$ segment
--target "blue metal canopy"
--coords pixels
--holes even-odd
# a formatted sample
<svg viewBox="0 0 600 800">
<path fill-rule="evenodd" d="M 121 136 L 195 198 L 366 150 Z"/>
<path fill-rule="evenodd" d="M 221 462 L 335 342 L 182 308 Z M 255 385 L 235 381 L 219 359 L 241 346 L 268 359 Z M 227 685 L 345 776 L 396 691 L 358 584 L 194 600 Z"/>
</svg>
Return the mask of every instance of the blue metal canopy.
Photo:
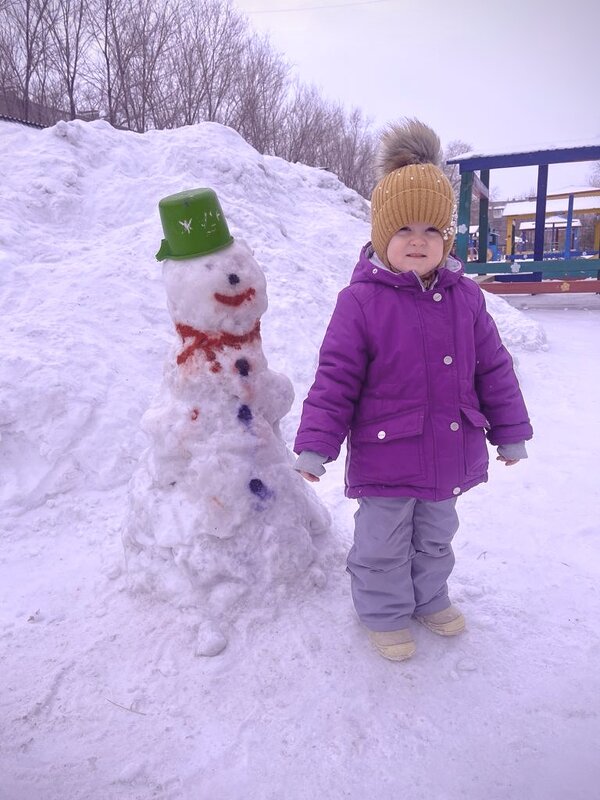
<svg viewBox="0 0 600 800">
<path fill-rule="evenodd" d="M 484 169 L 484 170 L 525 166 L 600 160 L 600 144 L 592 145 L 511 153 L 491 155 L 468 153 L 447 160 L 447 164 L 458 164 L 461 173 Z"/>
<path fill-rule="evenodd" d="M 459 257 L 466 261 L 467 254 L 468 232 L 471 200 L 475 171 L 480 171 L 480 181 L 487 189 L 489 185 L 489 173 L 491 169 L 538 165 L 538 173 L 536 203 L 536 222 L 534 238 L 534 261 L 543 261 L 548 169 L 550 164 L 600 160 L 600 143 L 596 144 L 584 145 L 498 154 L 488 154 L 466 153 L 446 160 L 448 164 L 458 164 L 462 176 L 459 203 L 458 228 L 456 251 Z M 488 243 L 488 208 L 489 202 L 485 192 L 480 194 L 480 239 L 478 260 L 485 263 Z M 573 198 L 570 196 L 568 218 L 567 235 L 570 236 L 573 212 Z"/>
</svg>

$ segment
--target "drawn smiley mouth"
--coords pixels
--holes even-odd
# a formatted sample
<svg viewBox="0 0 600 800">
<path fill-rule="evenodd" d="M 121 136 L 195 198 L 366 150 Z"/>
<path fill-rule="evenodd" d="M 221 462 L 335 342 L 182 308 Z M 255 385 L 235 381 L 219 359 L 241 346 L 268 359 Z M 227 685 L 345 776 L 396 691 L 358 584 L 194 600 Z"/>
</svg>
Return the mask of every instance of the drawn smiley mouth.
<svg viewBox="0 0 600 800">
<path fill-rule="evenodd" d="M 237 307 L 246 301 L 251 301 L 256 292 L 254 288 L 249 288 L 244 292 L 233 295 L 225 295 L 218 293 L 214 293 L 214 299 L 218 302 L 231 307 Z"/>
</svg>

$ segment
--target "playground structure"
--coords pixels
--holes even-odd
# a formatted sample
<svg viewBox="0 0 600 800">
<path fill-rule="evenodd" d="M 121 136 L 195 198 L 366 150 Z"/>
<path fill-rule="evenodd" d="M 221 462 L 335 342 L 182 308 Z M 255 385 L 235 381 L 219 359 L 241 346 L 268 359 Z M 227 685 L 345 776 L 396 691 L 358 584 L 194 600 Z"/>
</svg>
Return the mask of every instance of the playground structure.
<svg viewBox="0 0 600 800">
<path fill-rule="evenodd" d="M 487 254 L 486 260 L 489 262 L 502 260 L 502 249 L 499 245 L 499 235 L 497 231 L 490 229 L 488 233 Z M 479 240 L 479 225 L 470 225 L 469 230 L 468 257 L 469 262 L 478 260 Z"/>
<path fill-rule="evenodd" d="M 600 215 L 600 188 L 586 187 L 573 187 L 567 190 L 547 195 L 544 246 L 544 259 L 579 257 L 584 255 L 583 251 L 579 249 L 579 233 L 581 226 L 581 220 L 572 216 L 576 213 L 579 217 L 590 214 Z M 503 215 L 506 221 L 506 258 L 533 258 L 533 232 L 535 232 L 535 217 L 536 205 L 535 201 L 519 201 L 505 204 Z M 600 220 L 595 223 L 593 248 L 589 248 L 585 254 L 589 256 L 597 256 L 600 248 Z M 525 245 L 521 249 L 522 255 L 515 245 L 515 234 L 517 223 Z"/>
<path fill-rule="evenodd" d="M 600 160 L 600 144 L 492 155 L 470 153 L 449 159 L 447 164 L 458 164 L 461 177 L 456 244 L 456 254 L 465 264 L 465 272 L 479 276 L 482 289 L 496 293 L 600 292 L 600 224 L 596 222 L 593 253 L 584 255 L 577 248 L 576 229 L 580 227 L 580 221 L 574 219 L 574 212 L 600 214 L 600 189 L 575 189 L 549 196 L 547 190 L 549 164 Z M 498 242 L 489 231 L 489 200 L 490 170 L 530 165 L 538 166 L 537 192 L 535 201 L 508 203 L 503 212 L 507 225 L 505 261 L 494 260 Z M 468 261 L 470 241 L 472 253 L 473 232 L 469 224 L 473 193 L 479 200 L 479 213 L 477 261 Z M 563 250 L 558 250 L 559 237 L 554 233 L 563 229 L 562 222 L 550 222 L 551 237 L 550 252 L 545 249 L 547 224 L 560 213 L 566 212 L 564 219 Z M 516 220 L 521 224 L 521 233 L 516 233 Z M 556 238 L 557 250 L 552 244 Z"/>
<path fill-rule="evenodd" d="M 544 258 L 565 257 L 567 251 L 574 257 L 595 254 L 585 252 L 579 248 L 579 236 L 581 228 L 581 223 L 580 219 L 573 218 L 572 223 L 571 240 L 567 243 L 566 229 L 568 221 L 565 217 L 559 216 L 546 217 L 544 248 Z M 533 234 L 530 238 L 530 232 L 535 232 L 535 222 L 525 221 L 520 224 L 520 240 L 518 245 L 519 259 L 533 258 Z M 510 258 L 515 258 L 514 246 Z M 517 237 L 513 236 L 511 240 L 515 241 Z"/>
</svg>

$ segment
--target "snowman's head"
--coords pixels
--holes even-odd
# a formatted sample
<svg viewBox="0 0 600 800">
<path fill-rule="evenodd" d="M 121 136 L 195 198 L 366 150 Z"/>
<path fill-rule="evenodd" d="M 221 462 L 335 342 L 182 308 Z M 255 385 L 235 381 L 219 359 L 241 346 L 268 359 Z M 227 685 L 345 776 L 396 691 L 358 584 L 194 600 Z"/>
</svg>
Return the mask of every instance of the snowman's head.
<svg viewBox="0 0 600 800">
<path fill-rule="evenodd" d="M 181 261 L 164 261 L 163 275 L 166 288 L 168 309 L 175 323 L 189 326 L 198 331 L 225 331 L 240 335 L 251 329 L 267 308 L 266 281 L 263 273 L 245 242 L 237 239 L 228 247 L 215 253 Z"/>
</svg>

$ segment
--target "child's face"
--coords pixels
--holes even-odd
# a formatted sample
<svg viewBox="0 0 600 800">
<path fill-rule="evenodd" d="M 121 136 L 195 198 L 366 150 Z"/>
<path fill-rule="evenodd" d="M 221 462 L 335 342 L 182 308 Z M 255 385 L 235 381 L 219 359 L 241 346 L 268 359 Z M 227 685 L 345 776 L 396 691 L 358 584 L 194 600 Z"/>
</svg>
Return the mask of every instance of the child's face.
<svg viewBox="0 0 600 800">
<path fill-rule="evenodd" d="M 387 260 L 394 271 L 401 272 L 413 271 L 420 275 L 426 275 L 439 265 L 443 256 L 443 239 L 439 230 L 425 223 L 412 223 L 398 230 L 390 240 L 387 251 Z"/>
</svg>

